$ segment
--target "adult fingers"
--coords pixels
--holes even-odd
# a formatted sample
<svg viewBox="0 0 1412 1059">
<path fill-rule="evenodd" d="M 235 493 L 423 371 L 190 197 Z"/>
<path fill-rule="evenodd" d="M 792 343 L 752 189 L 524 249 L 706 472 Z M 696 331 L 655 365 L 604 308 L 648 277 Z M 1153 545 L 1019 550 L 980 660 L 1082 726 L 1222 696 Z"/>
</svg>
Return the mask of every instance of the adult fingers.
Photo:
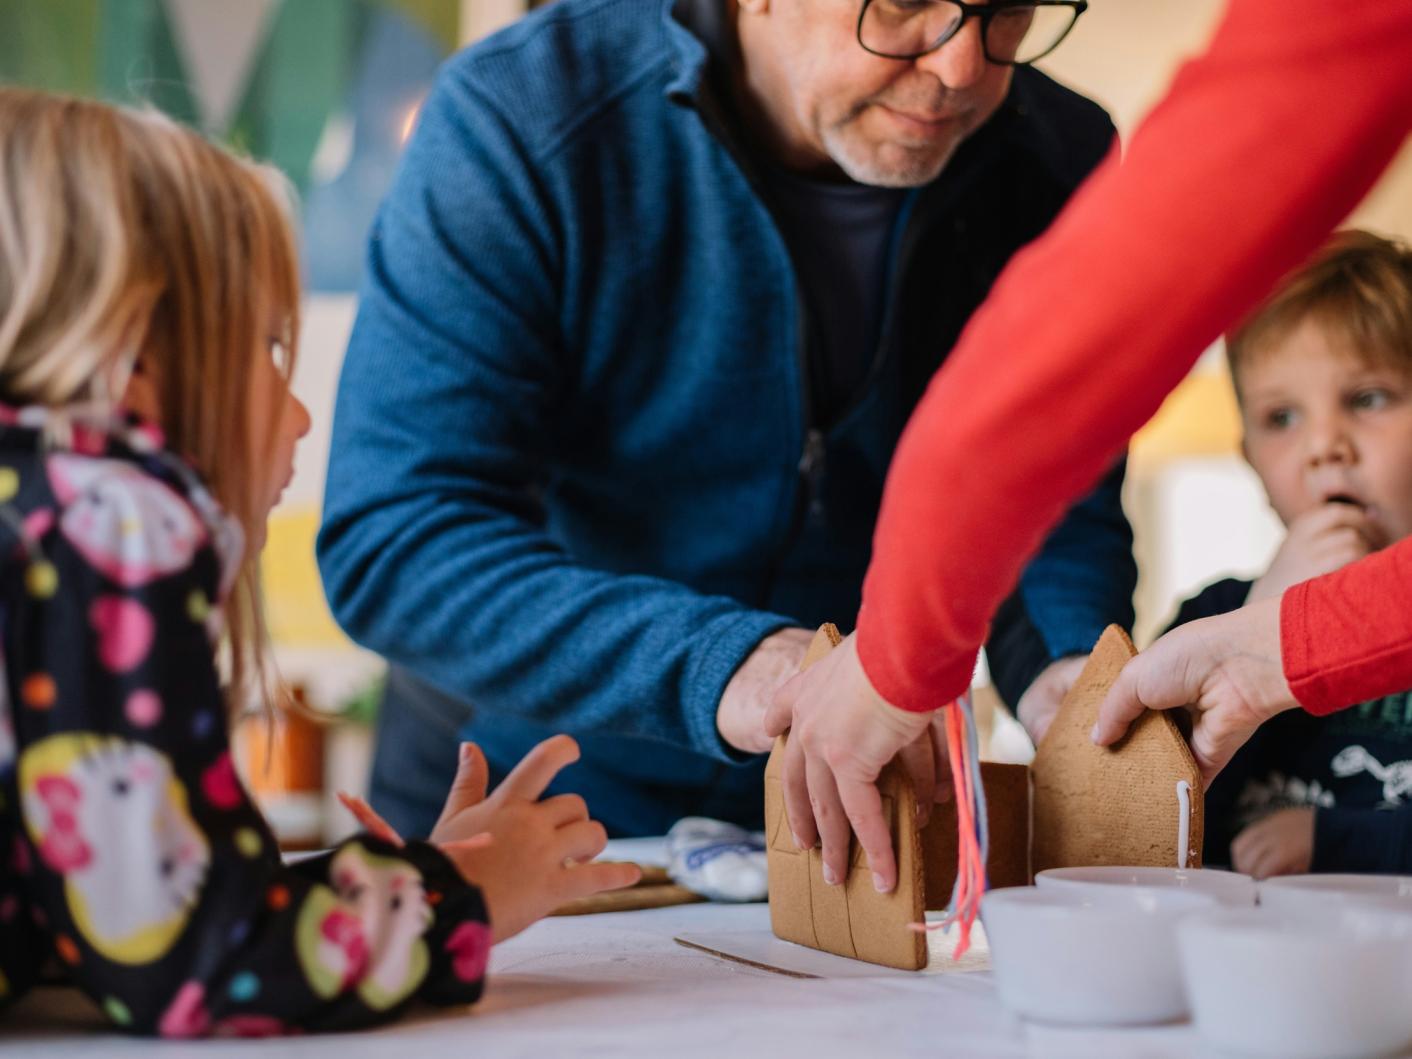
<svg viewBox="0 0 1412 1059">
<path fill-rule="evenodd" d="M 577 794 L 564 794 L 545 799 L 541 804 L 542 810 L 551 821 L 556 828 L 565 826 L 589 818 L 588 810 L 585 800 Z"/>
<path fill-rule="evenodd" d="M 786 742 L 781 780 L 787 818 L 796 847 L 802 850 L 812 849 L 818 841 L 818 831 L 811 803 L 802 740 L 797 737 Z"/>
<path fill-rule="evenodd" d="M 891 837 L 882 810 L 881 797 L 875 783 L 843 777 L 838 780 L 838 793 L 850 823 L 867 857 L 876 891 L 884 893 L 891 892 L 896 886 L 897 869 Z"/>
<path fill-rule="evenodd" d="M 772 693 L 763 718 L 763 727 L 766 734 L 772 738 L 777 737 L 789 730 L 792 724 L 795 701 L 799 696 L 806 674 L 800 673 L 787 680 Z"/>
<path fill-rule="evenodd" d="M 1239 749 L 1247 742 L 1258 726 L 1256 722 L 1243 723 L 1233 718 L 1231 710 L 1215 708 L 1194 716 L 1189 745 L 1202 774 L 1204 784 L 1208 787 Z"/>
<path fill-rule="evenodd" d="M 601 853 L 606 846 L 607 838 L 606 832 L 602 824 L 593 820 L 581 820 L 556 829 L 555 837 L 563 859 L 571 861 L 590 861 Z"/>
<path fill-rule="evenodd" d="M 825 882 L 832 885 L 845 882 L 848 872 L 848 857 L 851 838 L 849 823 L 831 769 L 820 757 L 808 757 L 805 765 L 811 806 L 822 844 L 823 872 Z"/>
<path fill-rule="evenodd" d="M 1111 745 L 1123 737 L 1132 723 L 1148 709 L 1163 710 L 1185 706 L 1200 700 L 1205 677 L 1218 663 L 1213 645 L 1204 640 L 1195 626 L 1184 626 L 1161 637 L 1147 650 L 1128 662 L 1100 706 L 1098 719 L 1092 733 L 1093 741 L 1101 746 Z"/>
<path fill-rule="evenodd" d="M 1116 742 L 1126 734 L 1129 728 L 1148 708 L 1139 691 L 1148 664 L 1144 662 L 1143 656 L 1139 655 L 1126 665 L 1100 706 L 1098 718 L 1092 733 L 1093 741 L 1101 746 L 1108 746 Z"/>
<path fill-rule="evenodd" d="M 568 735 L 556 735 L 538 744 L 521 760 L 506 778 L 497 792 L 535 802 L 561 770 L 579 759 L 580 754 L 578 744 Z"/>
</svg>

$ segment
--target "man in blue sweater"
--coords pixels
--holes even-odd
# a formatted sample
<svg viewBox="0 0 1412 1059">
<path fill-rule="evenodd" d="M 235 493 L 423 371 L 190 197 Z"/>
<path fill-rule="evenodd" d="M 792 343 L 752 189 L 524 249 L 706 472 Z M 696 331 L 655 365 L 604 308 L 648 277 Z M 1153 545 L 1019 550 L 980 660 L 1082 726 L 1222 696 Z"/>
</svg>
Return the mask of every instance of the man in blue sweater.
<svg viewBox="0 0 1412 1059">
<path fill-rule="evenodd" d="M 453 58 L 441 72 L 371 236 L 363 298 L 340 384 L 319 557 L 333 611 L 351 635 L 391 661 L 373 780 L 373 803 L 406 834 L 430 828 L 456 768 L 458 738 L 480 742 L 496 779 L 541 737 L 564 730 L 580 739 L 584 760 L 562 776 L 616 835 L 660 833 L 685 814 L 760 823 L 764 707 L 773 688 L 796 669 L 814 625 L 855 616 L 886 467 L 908 413 L 1006 260 L 1042 230 L 1109 147 L 1114 130 L 1102 110 L 1023 64 L 1063 36 L 1083 3 L 962 5 L 926 0 L 561 0 Z M 1118 469 L 1058 527 L 995 624 L 988 654 L 1000 693 L 1039 727 L 1106 623 L 1129 625 L 1135 574 Z"/>
</svg>

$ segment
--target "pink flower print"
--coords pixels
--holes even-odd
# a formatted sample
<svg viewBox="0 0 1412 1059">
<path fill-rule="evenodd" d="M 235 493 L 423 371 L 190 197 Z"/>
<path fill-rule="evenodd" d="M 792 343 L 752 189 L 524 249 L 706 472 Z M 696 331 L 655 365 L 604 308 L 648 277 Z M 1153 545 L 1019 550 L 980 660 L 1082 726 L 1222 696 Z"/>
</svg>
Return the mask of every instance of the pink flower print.
<svg viewBox="0 0 1412 1059">
<path fill-rule="evenodd" d="M 470 984 L 484 978 L 492 941 L 491 931 L 485 923 L 467 921 L 459 925 L 452 931 L 445 944 L 445 949 L 451 957 L 453 973 L 462 981 Z"/>
<path fill-rule="evenodd" d="M 55 871 L 64 874 L 84 869 L 93 860 L 93 851 L 78 830 L 78 811 L 81 793 L 77 785 L 65 775 L 46 775 L 38 778 L 35 784 L 35 793 L 47 811 L 48 825 L 39 844 L 40 858 Z"/>
<path fill-rule="evenodd" d="M 210 1017 L 204 1006 L 204 986 L 195 980 L 184 983 L 159 1021 L 159 1034 L 168 1038 L 190 1038 L 202 1036 L 210 1027 Z"/>
<path fill-rule="evenodd" d="M 361 920 L 355 913 L 340 908 L 332 911 L 326 916 L 321 926 L 321 934 L 342 952 L 346 961 L 340 990 L 346 990 L 363 976 L 366 971 L 370 955 Z"/>
<path fill-rule="evenodd" d="M 26 540 L 30 542 L 36 542 L 43 538 L 55 524 L 55 516 L 53 510 L 46 508 L 38 508 L 25 517 L 22 523 L 22 531 Z"/>
<path fill-rule="evenodd" d="M 235 809 L 242 803 L 243 795 L 229 752 L 223 751 L 216 761 L 203 772 L 201 782 L 203 792 L 208 802 L 218 809 L 227 810 Z"/>
<path fill-rule="evenodd" d="M 149 689 L 139 689 L 131 693 L 126 701 L 124 711 L 128 721 L 136 727 L 143 728 L 154 726 L 162 717 L 162 703 L 160 697 Z"/>
<path fill-rule="evenodd" d="M 62 506 L 58 524 L 63 534 L 95 569 L 123 587 L 137 587 L 190 566 L 198 549 L 206 542 L 206 530 L 191 505 L 170 487 L 131 464 L 122 461 L 61 454 L 49 457 L 46 466 L 52 487 Z"/>
<path fill-rule="evenodd" d="M 146 608 L 138 601 L 115 595 L 104 595 L 94 600 L 89 610 L 89 621 L 97 636 L 99 657 L 104 666 L 112 672 L 121 673 L 132 670 L 146 658 L 151 648 L 155 632 L 155 622 Z"/>
</svg>

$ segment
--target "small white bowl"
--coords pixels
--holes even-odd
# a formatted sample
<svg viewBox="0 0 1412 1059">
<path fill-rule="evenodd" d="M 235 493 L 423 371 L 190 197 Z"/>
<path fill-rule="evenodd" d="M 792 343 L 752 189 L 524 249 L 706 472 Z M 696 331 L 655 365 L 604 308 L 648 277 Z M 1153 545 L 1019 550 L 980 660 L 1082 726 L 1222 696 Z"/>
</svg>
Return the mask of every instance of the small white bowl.
<svg viewBox="0 0 1412 1059">
<path fill-rule="evenodd" d="M 1350 903 L 1371 904 L 1412 912 L 1412 877 L 1384 875 L 1324 874 L 1285 876 L 1264 880 L 1259 885 L 1260 905 L 1272 910 L 1315 919 L 1327 915 L 1331 906 L 1342 906 Z"/>
<path fill-rule="evenodd" d="M 1096 886 L 1134 886 L 1168 888 L 1211 894 L 1220 904 L 1236 907 L 1250 907 L 1256 903 L 1257 885 L 1250 876 L 1229 871 L 1206 869 L 1186 869 L 1151 867 L 1095 867 L 1052 868 L 1036 874 L 1036 884 L 1042 888 L 1084 888 Z"/>
<path fill-rule="evenodd" d="M 1284 1059 L 1347 1059 L 1388 1055 L 1412 1045 L 1412 1005 L 1407 1002 L 1412 976 L 1412 914 L 1369 906 L 1328 907 L 1319 920 L 1261 909 L 1226 909 L 1187 918 L 1177 928 L 1183 975 L 1198 1032 L 1217 1048 L 1248 1055 Z"/>
<path fill-rule="evenodd" d="M 993 970 L 1002 1002 L 1021 1017 L 1054 1024 L 1135 1025 L 1166 1022 L 1184 1018 L 1188 1010 L 1175 949 L 1175 923 L 1181 916 L 1218 907 L 1212 896 L 1175 890 L 1128 887 L 1049 888 L 1019 887 L 993 890 L 982 899 L 981 916 L 990 946 Z"/>
</svg>

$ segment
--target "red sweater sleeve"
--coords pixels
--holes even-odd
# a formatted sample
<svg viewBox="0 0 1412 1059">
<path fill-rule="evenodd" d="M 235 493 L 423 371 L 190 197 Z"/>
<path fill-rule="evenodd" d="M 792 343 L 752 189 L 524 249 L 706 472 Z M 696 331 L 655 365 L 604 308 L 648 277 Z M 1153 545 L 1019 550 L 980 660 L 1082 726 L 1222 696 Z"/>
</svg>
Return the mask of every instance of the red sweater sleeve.
<svg viewBox="0 0 1412 1059">
<path fill-rule="evenodd" d="M 1412 4 L 1405 0 L 1368 0 L 1331 7 L 1323 0 L 1235 0 L 1207 53 L 1182 69 L 1169 94 L 1136 133 L 1124 161 L 1111 157 L 1078 193 L 1045 236 L 1015 257 L 931 384 L 905 432 L 889 475 L 859 617 L 859 651 L 867 675 L 885 699 L 909 709 L 932 709 L 965 690 L 991 615 L 1018 578 L 1023 563 L 1073 499 L 1089 488 L 1207 346 L 1269 291 L 1279 277 L 1313 251 L 1366 192 L 1389 162 L 1412 122 Z"/>
<path fill-rule="evenodd" d="M 1412 559 L 1412 537 L 1337 572 L 1292 586 L 1281 601 L 1281 643 L 1285 674 L 1295 696 L 1310 713 L 1325 715 L 1359 702 L 1412 689 Z"/>
</svg>

